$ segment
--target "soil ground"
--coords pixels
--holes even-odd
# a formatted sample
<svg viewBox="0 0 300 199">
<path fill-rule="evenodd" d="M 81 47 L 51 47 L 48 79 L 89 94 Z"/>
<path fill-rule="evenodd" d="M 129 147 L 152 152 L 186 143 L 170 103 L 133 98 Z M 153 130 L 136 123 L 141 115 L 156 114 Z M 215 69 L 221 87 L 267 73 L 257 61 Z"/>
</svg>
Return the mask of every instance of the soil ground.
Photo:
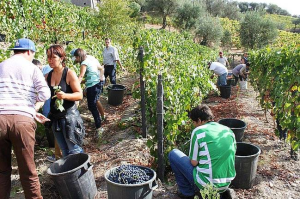
<svg viewBox="0 0 300 199">
<path fill-rule="evenodd" d="M 253 188 L 247 190 L 241 189 L 234 189 L 234 198 L 253 198 L 257 199 L 264 198 L 268 199 L 275 198 L 284 198 L 293 199 L 300 198 L 300 162 L 290 158 L 289 154 L 290 146 L 286 143 L 278 139 L 274 133 L 275 131 L 273 119 L 268 112 L 265 117 L 264 111 L 258 104 L 256 97 L 257 95 L 250 85 L 247 90 L 241 91 L 237 86 L 232 88 L 232 96 L 228 99 L 224 99 L 212 94 L 203 102 L 209 105 L 215 116 L 215 121 L 224 118 L 236 118 L 241 119 L 247 123 L 247 127 L 245 131 L 244 142 L 255 144 L 261 149 L 261 154 L 259 157 L 257 173 Z M 91 115 L 87 107 L 85 98 L 80 104 L 79 108 L 82 116 L 85 122 L 86 132 L 86 143 L 83 148 L 91 157 L 91 163 L 94 165 L 93 170 L 98 191 L 96 198 L 101 199 L 107 198 L 107 189 L 104 174 L 110 168 L 124 164 L 132 164 L 150 167 L 154 160 L 146 146 L 146 139 L 141 138 L 139 101 L 132 98 L 130 90 L 137 78 L 130 76 L 119 78 L 120 83 L 128 88 L 121 106 L 110 106 L 107 102 L 107 90 L 101 97 L 101 101 L 104 106 L 107 118 L 103 125 L 105 131 L 102 143 L 95 143 L 92 136 L 95 129 Z M 36 153 L 35 157 L 42 189 L 42 193 L 45 199 L 57 199 L 59 196 L 54 185 L 50 179 L 46 171 L 50 164 L 46 160 L 46 156 L 51 153 L 54 149 L 48 149 L 46 140 L 37 135 Z M 159 186 L 153 193 L 153 198 L 158 199 L 177 199 L 176 193 L 177 189 L 173 174 L 168 172 L 167 176 L 168 182 L 163 184 L 159 181 Z M 14 157 L 13 162 L 12 189 L 11 198 L 18 199 L 24 199 L 22 188 L 20 184 L 16 162 Z"/>
</svg>

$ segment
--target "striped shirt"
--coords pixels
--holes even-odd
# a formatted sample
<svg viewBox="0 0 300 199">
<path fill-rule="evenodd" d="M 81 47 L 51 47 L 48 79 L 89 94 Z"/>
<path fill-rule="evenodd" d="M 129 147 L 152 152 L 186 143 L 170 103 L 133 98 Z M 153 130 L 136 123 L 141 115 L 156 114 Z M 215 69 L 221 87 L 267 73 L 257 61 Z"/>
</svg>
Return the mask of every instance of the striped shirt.
<svg viewBox="0 0 300 199">
<path fill-rule="evenodd" d="M 6 60 L 0 63 L 0 114 L 15 114 L 22 115 L 30 117 L 34 117 L 36 113 L 35 108 L 36 102 L 43 102 L 50 98 L 50 90 L 40 69 L 22 56 L 17 54 Z"/>
<path fill-rule="evenodd" d="M 229 128 L 215 122 L 209 122 L 194 129 L 191 137 L 190 152 L 189 156 L 191 160 L 196 160 L 199 164 L 194 168 L 193 172 L 194 180 L 199 189 L 203 189 L 207 184 L 213 184 L 216 189 L 220 192 L 225 191 L 229 186 L 231 182 L 234 178 L 236 174 L 235 169 L 235 159 L 236 145 L 235 138 L 234 134 Z"/>
</svg>

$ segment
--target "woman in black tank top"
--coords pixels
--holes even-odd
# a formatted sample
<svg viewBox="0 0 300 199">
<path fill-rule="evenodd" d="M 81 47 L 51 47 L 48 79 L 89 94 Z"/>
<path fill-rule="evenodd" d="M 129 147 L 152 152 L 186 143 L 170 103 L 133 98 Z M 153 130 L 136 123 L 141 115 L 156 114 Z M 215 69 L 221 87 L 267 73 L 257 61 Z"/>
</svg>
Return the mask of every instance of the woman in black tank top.
<svg viewBox="0 0 300 199">
<path fill-rule="evenodd" d="M 83 149 L 81 147 L 81 140 L 83 137 L 78 136 L 81 132 L 77 133 L 75 130 L 78 126 L 83 129 L 83 135 L 84 131 L 83 123 L 80 117 L 80 115 L 75 105 L 75 101 L 81 100 L 83 96 L 79 81 L 75 72 L 65 67 L 66 54 L 64 48 L 59 45 L 52 45 L 47 51 L 47 59 L 50 66 L 53 70 L 46 76 L 47 82 L 50 88 L 51 92 L 51 97 L 50 112 L 49 117 L 52 123 L 52 130 L 64 157 L 70 154 L 74 154 L 83 152 Z M 69 122 L 66 116 L 71 113 L 73 113 L 72 117 L 73 116 L 79 117 L 80 120 L 75 122 Z M 63 108 L 59 110 L 55 102 L 58 98 L 58 100 L 63 100 Z M 60 91 L 56 93 L 54 88 L 52 88 L 56 86 L 60 86 Z"/>
</svg>

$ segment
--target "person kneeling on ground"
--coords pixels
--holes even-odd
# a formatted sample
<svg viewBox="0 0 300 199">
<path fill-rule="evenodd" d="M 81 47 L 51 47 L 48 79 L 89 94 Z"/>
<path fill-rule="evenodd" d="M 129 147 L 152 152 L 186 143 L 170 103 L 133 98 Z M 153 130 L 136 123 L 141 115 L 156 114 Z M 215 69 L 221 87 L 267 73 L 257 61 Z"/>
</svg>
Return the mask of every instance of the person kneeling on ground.
<svg viewBox="0 0 300 199">
<path fill-rule="evenodd" d="M 214 187 L 221 194 L 221 198 L 224 198 L 225 193 L 228 194 L 228 188 L 231 182 L 234 178 L 236 174 L 235 167 L 235 162 L 236 142 L 234 133 L 227 127 L 212 121 L 213 115 L 210 109 L 207 105 L 201 105 L 196 107 L 190 112 L 190 116 L 196 128 L 192 132 L 190 143 L 190 147 L 189 156 L 186 156 L 184 153 L 177 149 L 173 149 L 169 154 L 169 159 L 172 170 L 175 176 L 179 191 L 178 195 L 182 198 L 194 198 L 195 194 L 199 195 L 199 190 L 203 189 L 207 186 L 212 183 Z"/>
</svg>

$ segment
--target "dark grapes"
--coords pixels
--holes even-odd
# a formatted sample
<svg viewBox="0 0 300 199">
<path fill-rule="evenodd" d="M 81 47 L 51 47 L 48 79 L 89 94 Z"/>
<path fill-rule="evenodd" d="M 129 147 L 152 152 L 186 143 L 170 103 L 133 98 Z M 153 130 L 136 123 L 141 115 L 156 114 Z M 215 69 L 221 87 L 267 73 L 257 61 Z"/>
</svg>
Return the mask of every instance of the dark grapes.
<svg viewBox="0 0 300 199">
<path fill-rule="evenodd" d="M 144 183 L 150 180 L 153 176 L 153 172 L 149 169 L 131 165 L 121 165 L 114 170 L 109 173 L 108 179 L 116 183 L 123 184 L 139 184 Z"/>
</svg>

